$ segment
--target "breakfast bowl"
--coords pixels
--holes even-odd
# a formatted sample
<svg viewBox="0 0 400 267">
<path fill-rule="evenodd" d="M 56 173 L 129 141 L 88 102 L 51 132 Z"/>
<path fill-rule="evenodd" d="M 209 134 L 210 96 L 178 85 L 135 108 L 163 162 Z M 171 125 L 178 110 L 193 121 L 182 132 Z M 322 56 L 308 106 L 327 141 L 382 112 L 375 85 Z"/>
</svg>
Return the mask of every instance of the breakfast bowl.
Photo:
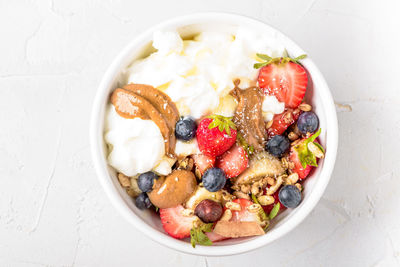
<svg viewBox="0 0 400 267">
<path fill-rule="evenodd" d="M 104 139 L 106 110 L 112 91 L 122 85 L 126 68 L 134 61 L 145 57 L 155 50 L 151 47 L 153 33 L 157 31 L 177 31 L 182 38 L 189 38 L 203 31 L 212 30 L 213 32 L 232 33 L 239 27 L 249 28 L 272 37 L 274 41 L 282 45 L 290 55 L 299 55 L 306 54 L 301 48 L 281 32 L 262 22 L 244 16 L 222 13 L 199 13 L 175 18 L 161 23 L 149 29 L 132 40 L 111 64 L 100 83 L 93 105 L 90 128 L 91 151 L 95 169 L 100 182 L 110 200 L 118 211 L 136 228 L 155 241 L 173 249 L 190 254 L 208 256 L 218 256 L 233 255 L 250 251 L 270 243 L 285 235 L 301 223 L 317 204 L 323 193 L 330 179 L 335 162 L 338 142 L 338 130 L 335 106 L 329 89 L 322 75 L 309 56 L 301 61 L 302 66 L 306 69 L 309 80 L 305 97 L 306 102 L 312 104 L 313 110 L 319 117 L 319 126 L 321 130 L 318 141 L 326 150 L 324 158 L 319 160 L 318 166 L 304 183 L 303 198 L 299 206 L 294 209 L 288 209 L 281 213 L 273 220 L 266 233 L 262 236 L 237 238 L 221 241 L 210 247 L 198 245 L 194 249 L 188 240 L 178 240 L 167 235 L 164 231 L 158 215 L 151 211 L 138 209 L 132 199 L 119 183 L 116 170 L 109 165 L 107 161 L 108 149 Z"/>
</svg>

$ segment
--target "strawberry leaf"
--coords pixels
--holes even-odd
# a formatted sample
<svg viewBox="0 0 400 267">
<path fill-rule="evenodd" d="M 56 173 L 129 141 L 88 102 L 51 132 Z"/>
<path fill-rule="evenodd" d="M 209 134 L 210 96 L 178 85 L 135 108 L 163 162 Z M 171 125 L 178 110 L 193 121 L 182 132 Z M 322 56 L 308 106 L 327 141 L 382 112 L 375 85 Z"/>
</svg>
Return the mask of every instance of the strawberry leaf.
<svg viewBox="0 0 400 267">
<path fill-rule="evenodd" d="M 256 55 L 261 59 L 268 61 L 272 59 L 272 57 L 268 56 L 269 55 L 257 53 Z"/>
<path fill-rule="evenodd" d="M 211 118 L 213 121 L 209 124 L 208 128 L 211 129 L 218 127 L 219 131 L 222 132 L 225 130 L 225 132 L 229 135 L 231 135 L 231 129 L 232 129 L 236 130 L 236 126 L 232 121 L 232 117 L 225 117 L 221 115 L 211 115 L 206 118 Z"/>
<path fill-rule="evenodd" d="M 308 147 L 308 143 L 313 142 L 318 145 L 317 146 L 324 152 L 323 148 L 319 144 L 314 142 L 315 139 L 320 135 L 321 131 L 321 129 L 319 129 L 316 133 L 311 136 L 295 146 L 294 149 L 297 151 L 300 162 L 303 168 L 307 168 L 307 165 L 317 167 L 318 165 L 316 160 L 316 156 L 310 151 Z"/>
<path fill-rule="evenodd" d="M 208 223 L 210 224 L 204 224 L 199 227 L 194 227 L 190 230 L 191 242 L 193 248 L 195 248 L 196 244 L 207 246 L 208 246 L 212 245 L 212 241 L 205 235 L 205 232 L 210 232 L 212 231 L 213 223 Z"/>
<path fill-rule="evenodd" d="M 289 62 L 293 62 L 297 64 L 300 64 L 300 60 L 305 58 L 308 56 L 304 54 L 299 56 L 295 58 L 291 58 L 288 54 L 286 50 L 285 50 L 282 55 L 282 57 L 272 58 L 270 56 L 263 54 L 258 53 L 255 55 L 261 59 L 265 60 L 265 62 L 257 63 L 256 63 L 252 66 L 256 69 L 258 69 L 270 64 L 274 63 L 278 65 L 283 64 L 285 64 Z"/>
<path fill-rule="evenodd" d="M 271 211 L 269 215 L 269 219 L 271 220 L 276 217 L 276 216 L 278 213 L 280 209 L 280 204 L 279 202 L 275 204 Z"/>
</svg>

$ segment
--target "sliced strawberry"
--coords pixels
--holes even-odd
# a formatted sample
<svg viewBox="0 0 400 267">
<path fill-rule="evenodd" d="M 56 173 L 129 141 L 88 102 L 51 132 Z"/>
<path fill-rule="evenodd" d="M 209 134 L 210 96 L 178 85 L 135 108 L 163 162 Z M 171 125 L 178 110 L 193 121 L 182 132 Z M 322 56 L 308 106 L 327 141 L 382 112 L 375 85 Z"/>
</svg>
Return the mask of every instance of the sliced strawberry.
<svg viewBox="0 0 400 267">
<path fill-rule="evenodd" d="M 291 170 L 299 175 L 299 179 L 301 180 L 306 179 L 313 167 L 309 165 L 306 166 L 306 168 L 303 168 L 301 164 L 300 160 L 298 156 L 298 152 L 295 150 L 293 146 L 292 146 L 290 150 L 289 159 L 294 164 L 294 168 Z"/>
<path fill-rule="evenodd" d="M 196 155 L 192 155 L 192 157 L 194 161 L 194 163 L 197 168 L 201 173 L 202 175 L 208 169 L 212 167 L 214 167 L 216 159 L 213 157 L 202 154 L 194 154 Z"/>
<path fill-rule="evenodd" d="M 216 242 L 228 239 L 230 238 L 226 237 L 225 237 L 221 235 L 217 234 L 213 232 L 207 232 L 205 233 L 207 236 L 213 243 Z"/>
<path fill-rule="evenodd" d="M 159 210 L 160 214 L 160 218 L 164 229 L 169 235 L 175 238 L 180 239 L 185 238 L 190 236 L 190 231 L 193 226 L 193 222 L 198 218 L 195 216 L 182 216 L 182 212 L 185 208 L 181 205 L 171 208 L 161 209 Z"/>
<path fill-rule="evenodd" d="M 272 137 L 276 135 L 280 135 L 284 133 L 290 125 L 291 125 L 295 122 L 296 122 L 300 114 L 300 110 L 296 109 L 295 110 L 291 109 L 286 109 L 283 113 L 274 115 L 272 124 L 268 129 L 268 137 Z"/>
<path fill-rule="evenodd" d="M 258 85 L 265 90 L 266 94 L 276 96 L 280 102 L 285 102 L 285 106 L 289 108 L 295 108 L 299 106 L 303 99 L 305 94 L 308 81 L 307 75 L 305 69 L 299 64 L 292 62 L 288 62 L 276 61 L 261 68 L 258 77 Z"/>
<path fill-rule="evenodd" d="M 214 157 L 221 155 L 231 147 L 235 143 L 237 134 L 236 128 L 234 124 L 230 118 L 225 117 L 218 115 L 212 115 L 202 120 L 199 124 L 197 129 L 196 136 L 199 148 L 202 153 L 209 156 Z"/>
<path fill-rule="evenodd" d="M 251 212 L 246 208 L 255 203 L 250 200 L 242 198 L 238 198 L 240 199 L 236 199 L 232 201 L 241 205 L 241 209 L 240 211 L 236 211 L 232 210 L 232 216 L 231 221 L 255 221 L 259 222 L 259 220 L 258 216 L 254 213 Z"/>
<path fill-rule="evenodd" d="M 239 145 L 236 144 L 233 146 L 221 156 L 220 157 L 217 162 L 217 167 L 222 169 L 225 173 L 228 178 L 232 178 L 237 176 L 245 170 L 248 166 L 248 157 L 247 153 L 243 147 Z"/>
</svg>

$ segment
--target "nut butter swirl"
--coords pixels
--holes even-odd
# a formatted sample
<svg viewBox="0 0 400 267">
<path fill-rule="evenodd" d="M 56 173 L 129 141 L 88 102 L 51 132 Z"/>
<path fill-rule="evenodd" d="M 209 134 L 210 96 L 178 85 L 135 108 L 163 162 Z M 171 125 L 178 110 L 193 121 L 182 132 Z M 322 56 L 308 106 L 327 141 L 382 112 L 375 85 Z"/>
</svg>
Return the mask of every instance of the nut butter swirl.
<svg viewBox="0 0 400 267">
<path fill-rule="evenodd" d="M 172 158 L 175 157 L 174 152 L 176 141 L 174 132 L 176 123 L 179 118 L 179 114 L 175 105 L 167 95 L 151 86 L 138 84 L 128 84 L 122 88 L 118 88 L 111 94 L 111 102 L 119 115 L 125 118 L 132 119 L 137 117 L 145 120 L 149 119 L 155 122 L 159 129 L 163 137 L 165 144 L 165 151 L 166 155 Z"/>
<path fill-rule="evenodd" d="M 267 133 L 265 129 L 265 123 L 263 119 L 262 112 L 263 93 L 259 87 L 250 87 L 245 89 L 241 89 L 237 86 L 240 84 L 240 80 L 234 80 L 235 88 L 229 93 L 238 100 L 238 105 L 236 109 L 234 114 L 233 121 L 237 127 L 239 132 L 243 137 L 249 145 L 254 147 L 256 152 L 263 151 L 265 142 L 267 138 Z"/>
</svg>

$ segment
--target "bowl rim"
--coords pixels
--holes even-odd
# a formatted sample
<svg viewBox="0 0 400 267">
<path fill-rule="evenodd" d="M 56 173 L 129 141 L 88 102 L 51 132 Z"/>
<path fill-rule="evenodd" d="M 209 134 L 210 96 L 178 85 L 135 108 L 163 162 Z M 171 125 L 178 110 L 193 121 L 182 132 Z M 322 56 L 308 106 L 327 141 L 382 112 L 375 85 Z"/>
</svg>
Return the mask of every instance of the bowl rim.
<svg viewBox="0 0 400 267">
<path fill-rule="evenodd" d="M 173 26 L 180 27 L 190 24 L 205 22 L 209 19 L 217 18 L 222 21 L 256 25 L 268 28 L 281 35 L 292 48 L 302 54 L 305 52 L 293 41 L 279 30 L 261 21 L 246 16 L 221 12 L 207 12 L 203 13 L 197 13 L 181 16 L 166 20 L 148 29 L 137 36 L 121 51 L 108 68 L 98 87 L 92 108 L 89 137 L 93 164 L 98 178 L 107 196 L 118 211 L 140 231 L 155 241 L 168 247 L 185 253 L 204 256 L 222 256 L 233 255 L 247 252 L 261 247 L 274 241 L 288 233 L 304 220 L 316 205 L 322 196 L 330 180 L 336 158 L 338 143 L 338 126 L 335 106 L 331 93 L 323 76 L 311 59 L 307 57 L 307 70 L 311 73 L 314 83 L 318 79 L 318 91 L 321 95 L 326 118 L 327 140 L 330 146 L 327 152 L 325 161 L 317 182 L 314 186 L 313 193 L 309 197 L 306 203 L 301 208 L 301 212 L 297 212 L 286 222 L 280 226 L 280 230 L 238 244 L 208 247 L 204 246 L 197 246 L 194 250 L 190 244 L 172 238 L 155 230 L 135 214 L 127 205 L 122 198 L 109 177 L 106 160 L 102 154 L 103 138 L 103 122 L 104 118 L 99 116 L 101 112 L 105 97 L 109 95 L 109 85 L 121 71 L 120 66 L 125 60 L 127 55 L 150 34 L 157 30 Z"/>
</svg>

